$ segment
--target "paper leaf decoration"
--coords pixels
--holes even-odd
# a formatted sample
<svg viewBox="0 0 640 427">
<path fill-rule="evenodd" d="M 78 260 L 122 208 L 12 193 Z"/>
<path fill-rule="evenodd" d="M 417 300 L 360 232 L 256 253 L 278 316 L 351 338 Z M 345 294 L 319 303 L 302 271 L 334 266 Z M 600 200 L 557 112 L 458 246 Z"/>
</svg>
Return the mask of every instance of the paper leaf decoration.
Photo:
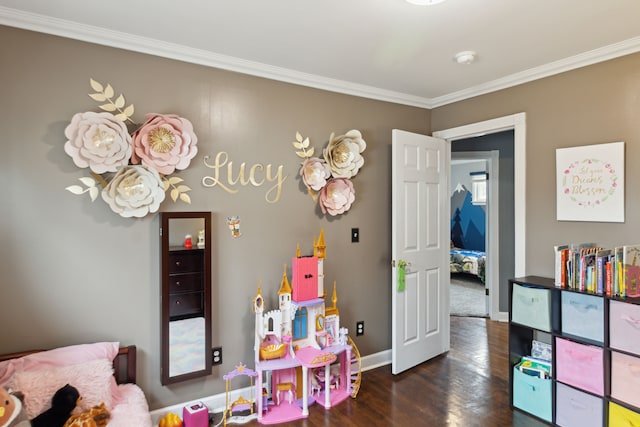
<svg viewBox="0 0 640 427">
<path fill-rule="evenodd" d="M 97 92 L 88 94 L 92 99 L 98 102 L 109 101 L 106 103 L 99 105 L 99 108 L 108 112 L 117 112 L 119 113 L 114 115 L 120 120 L 124 121 L 128 121 L 133 124 L 135 124 L 131 118 L 135 110 L 133 104 L 125 107 L 126 103 L 125 97 L 121 94 L 115 100 L 112 100 L 115 94 L 113 87 L 109 84 L 105 86 L 99 82 L 91 78 L 90 81 L 91 88 Z"/>
</svg>

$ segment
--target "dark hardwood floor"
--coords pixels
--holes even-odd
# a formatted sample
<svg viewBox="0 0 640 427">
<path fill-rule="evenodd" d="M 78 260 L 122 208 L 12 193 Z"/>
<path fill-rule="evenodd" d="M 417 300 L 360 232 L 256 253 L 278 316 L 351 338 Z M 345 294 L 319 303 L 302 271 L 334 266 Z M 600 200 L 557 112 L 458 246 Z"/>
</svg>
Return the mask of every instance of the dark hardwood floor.
<svg viewBox="0 0 640 427">
<path fill-rule="evenodd" d="M 336 426 L 344 427 L 387 426 L 404 426 L 501 427 L 505 426 L 524 427 L 539 427 L 547 425 L 509 407 L 507 352 L 508 348 L 508 324 L 483 318 L 461 317 L 451 317 L 451 350 L 446 354 L 396 376 L 392 375 L 390 365 L 364 372 L 360 390 L 356 399 L 349 399 L 327 410 L 318 405 L 310 406 L 308 418 L 288 423 L 278 424 L 279 426 L 304 427 Z M 256 420 L 245 425 L 260 426 Z"/>
</svg>

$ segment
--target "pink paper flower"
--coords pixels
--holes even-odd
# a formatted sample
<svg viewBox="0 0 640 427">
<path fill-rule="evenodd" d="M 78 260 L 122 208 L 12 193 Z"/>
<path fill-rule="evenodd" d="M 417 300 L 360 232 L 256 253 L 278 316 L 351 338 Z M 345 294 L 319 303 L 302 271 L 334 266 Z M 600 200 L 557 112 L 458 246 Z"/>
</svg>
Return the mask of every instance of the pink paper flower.
<svg viewBox="0 0 640 427">
<path fill-rule="evenodd" d="M 106 172 L 115 172 L 119 167 L 127 165 L 132 154 L 131 139 L 125 124 L 111 113 L 105 112 L 86 112 L 75 114 L 70 123 L 65 129 L 65 135 L 68 139 L 64 146 L 64 150 L 73 160 L 76 166 L 83 168 L 89 167 L 95 174 L 102 174 Z"/>
<path fill-rule="evenodd" d="M 319 198 L 319 203 L 323 214 L 328 213 L 333 216 L 344 213 L 349 210 L 352 204 L 355 200 L 355 192 L 353 184 L 349 179 L 343 178 L 331 178 L 321 190 Z"/>
<path fill-rule="evenodd" d="M 158 172 L 151 167 L 143 166 L 134 166 L 130 165 L 120 169 L 103 190 L 102 195 L 103 200 L 108 203 L 111 209 L 123 217 L 136 217 L 140 218 L 157 211 L 161 203 L 165 198 L 165 193 L 164 186 Z"/>
<path fill-rule="evenodd" d="M 300 171 L 300 174 L 304 183 L 308 189 L 318 191 L 324 187 L 331 175 L 329 167 L 323 159 L 315 158 L 308 158 L 303 161 Z"/>
<path fill-rule="evenodd" d="M 141 163 L 152 168 L 165 175 L 173 173 L 176 169 L 183 170 L 187 168 L 197 152 L 197 139 L 190 121 L 175 114 L 146 114 L 146 121 L 133 135 L 133 151 L 131 159 L 133 164 Z"/>
</svg>

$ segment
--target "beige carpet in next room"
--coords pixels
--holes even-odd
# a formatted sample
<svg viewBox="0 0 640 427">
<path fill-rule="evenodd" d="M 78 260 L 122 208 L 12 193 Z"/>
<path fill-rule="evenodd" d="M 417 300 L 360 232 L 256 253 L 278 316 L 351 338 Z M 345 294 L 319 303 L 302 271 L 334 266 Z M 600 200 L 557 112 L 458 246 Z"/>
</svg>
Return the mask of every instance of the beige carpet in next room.
<svg viewBox="0 0 640 427">
<path fill-rule="evenodd" d="M 454 316 L 479 317 L 487 317 L 485 298 L 485 292 L 484 285 L 480 279 L 475 276 L 464 274 L 452 274 L 450 280 L 450 314 Z"/>
</svg>

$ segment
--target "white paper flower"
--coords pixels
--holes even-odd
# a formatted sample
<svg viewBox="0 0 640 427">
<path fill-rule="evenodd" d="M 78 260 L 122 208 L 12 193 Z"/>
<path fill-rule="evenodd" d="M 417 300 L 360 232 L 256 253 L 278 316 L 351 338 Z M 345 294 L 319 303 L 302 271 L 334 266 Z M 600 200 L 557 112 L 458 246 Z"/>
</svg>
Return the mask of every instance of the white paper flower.
<svg viewBox="0 0 640 427">
<path fill-rule="evenodd" d="M 300 171 L 300 174 L 306 187 L 315 191 L 318 191 L 327 184 L 327 179 L 329 179 L 331 175 L 329 167 L 324 159 L 314 158 L 307 158 L 302 164 Z"/>
<path fill-rule="evenodd" d="M 108 203 L 111 209 L 123 217 L 136 217 L 140 218 L 157 211 L 161 203 L 165 198 L 165 190 L 159 174 L 155 169 L 144 166 L 127 166 L 121 168 L 103 190 L 102 195 L 103 200 Z"/>
<path fill-rule="evenodd" d="M 324 158 L 330 168 L 334 178 L 351 178 L 355 176 L 364 163 L 364 158 L 360 155 L 366 148 L 366 143 L 362 138 L 360 131 L 356 130 L 351 130 L 344 135 L 340 136 L 334 138 L 334 134 L 331 135 L 328 145 L 323 151 Z"/>
<path fill-rule="evenodd" d="M 100 174 L 107 172 L 115 172 L 119 167 L 127 165 L 132 154 L 131 138 L 125 124 L 111 113 L 105 112 L 85 112 L 75 114 L 65 130 L 65 135 L 68 139 L 64 146 L 64 150 L 73 160 L 76 165 L 81 168 L 90 168 L 93 173 Z"/>
</svg>

